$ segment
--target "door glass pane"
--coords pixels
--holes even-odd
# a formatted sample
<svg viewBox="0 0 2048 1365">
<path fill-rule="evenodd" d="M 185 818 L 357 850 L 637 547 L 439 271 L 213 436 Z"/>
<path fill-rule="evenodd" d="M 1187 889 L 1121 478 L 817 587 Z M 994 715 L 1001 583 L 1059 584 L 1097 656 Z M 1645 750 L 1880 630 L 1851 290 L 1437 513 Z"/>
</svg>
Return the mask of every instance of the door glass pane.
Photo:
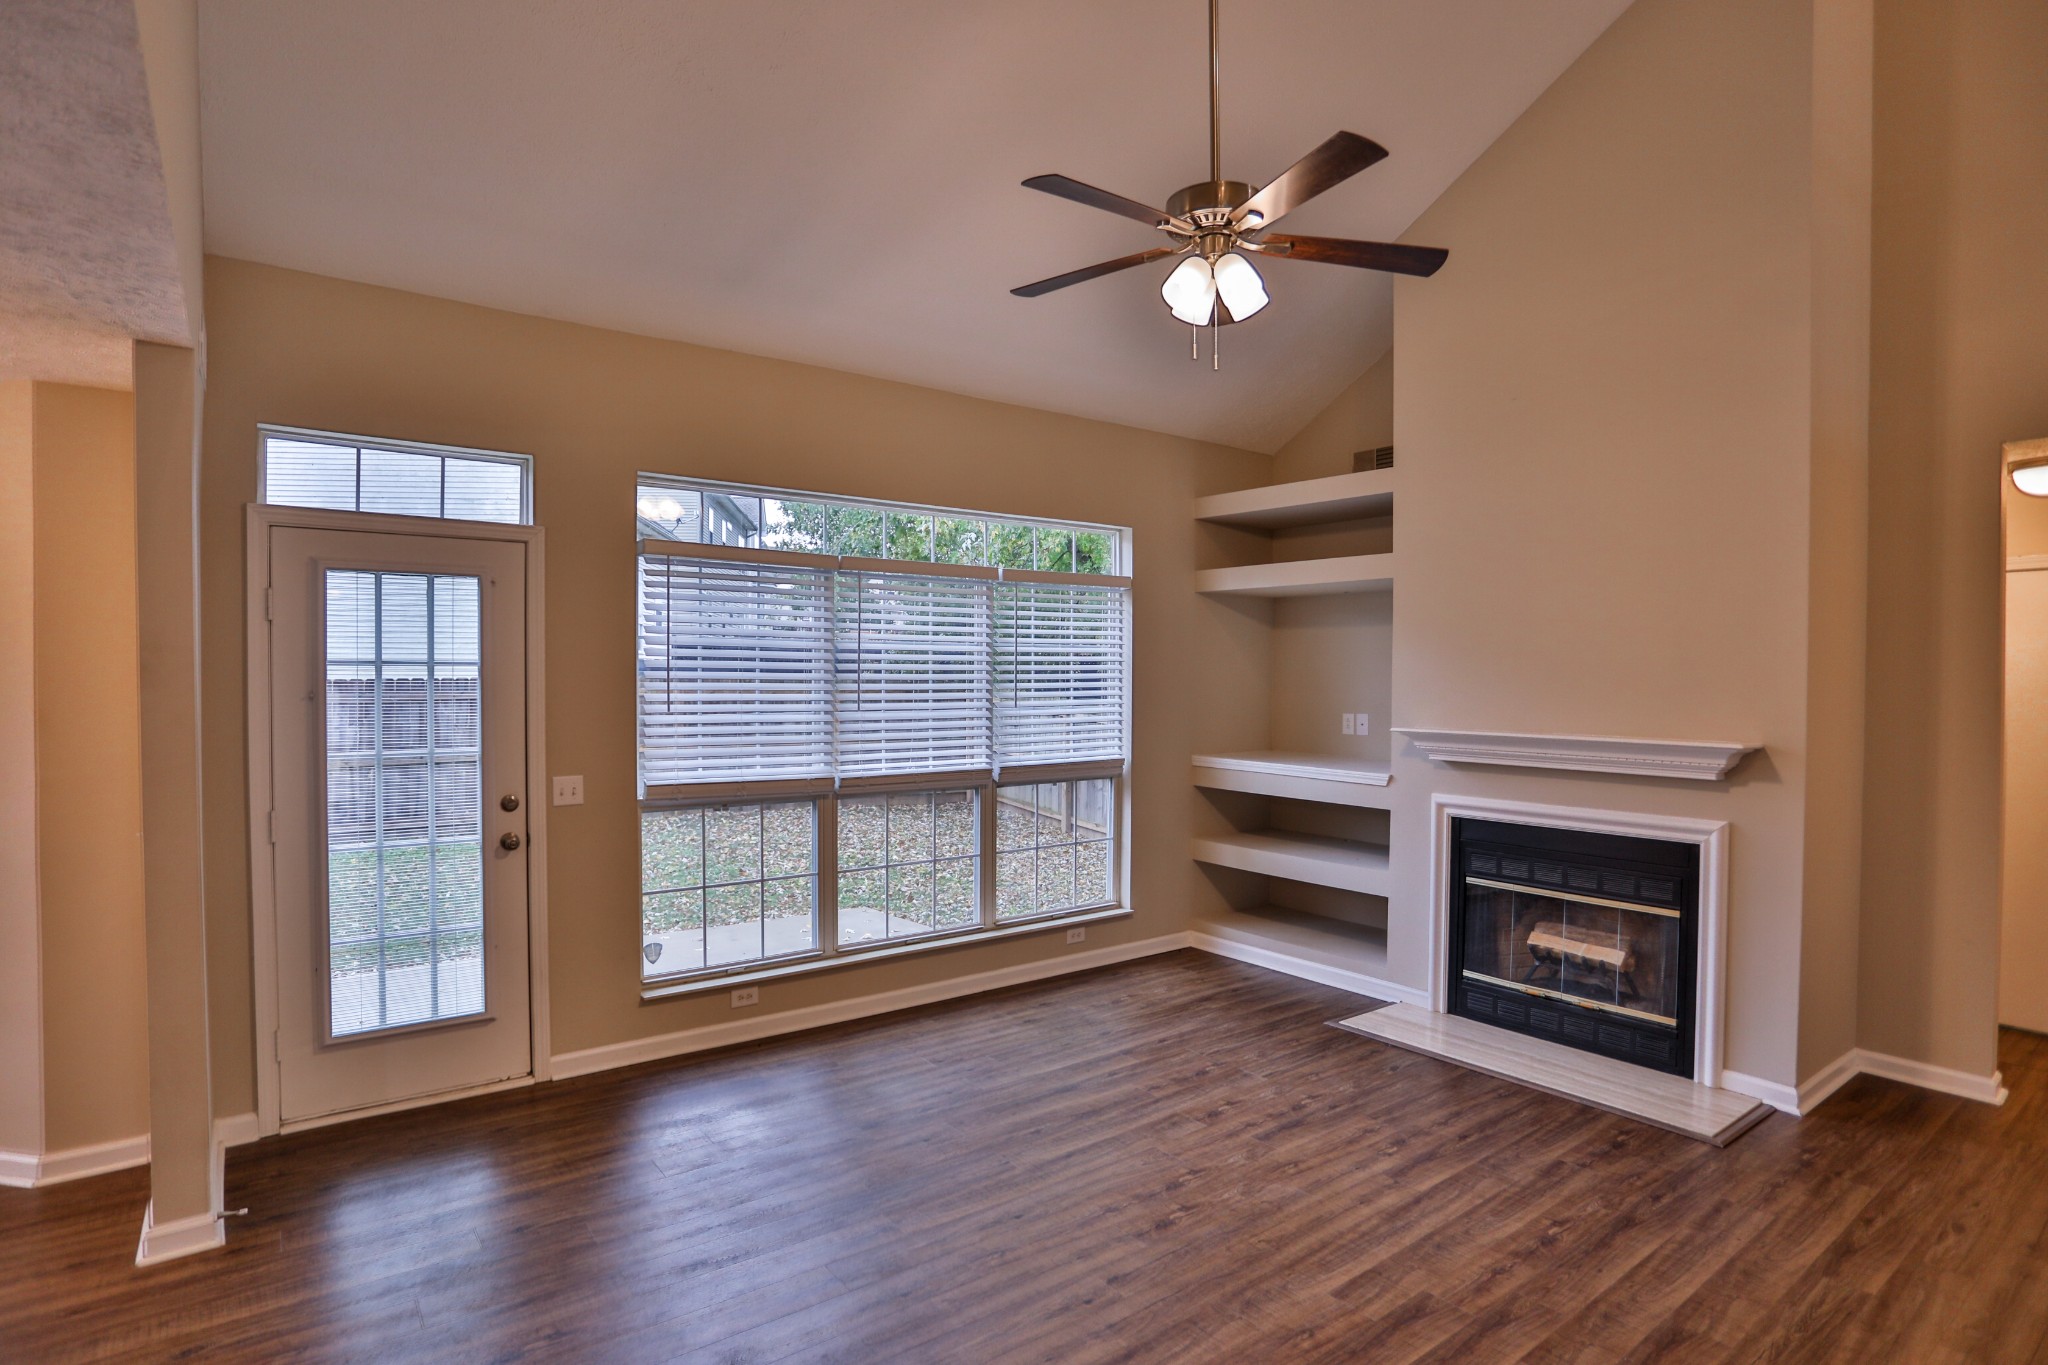
<svg viewBox="0 0 2048 1365">
<path fill-rule="evenodd" d="M 480 761 L 481 699 L 478 580 L 475 576 L 332 570 L 325 572 L 325 755 L 327 783 L 327 965 L 331 1037 L 477 1015 L 485 1009 L 484 987 Z"/>
</svg>

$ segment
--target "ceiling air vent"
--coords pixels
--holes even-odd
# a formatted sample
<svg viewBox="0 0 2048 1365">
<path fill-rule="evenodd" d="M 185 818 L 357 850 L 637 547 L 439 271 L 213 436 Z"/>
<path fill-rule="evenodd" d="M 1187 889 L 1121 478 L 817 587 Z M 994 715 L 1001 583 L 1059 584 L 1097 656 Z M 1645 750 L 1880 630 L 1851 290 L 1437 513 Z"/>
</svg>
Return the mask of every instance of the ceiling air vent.
<svg viewBox="0 0 2048 1365">
<path fill-rule="evenodd" d="M 1394 448 L 1389 445 L 1373 449 L 1356 451 L 1353 458 L 1354 472 L 1361 472 L 1390 469 L 1394 463 Z"/>
</svg>

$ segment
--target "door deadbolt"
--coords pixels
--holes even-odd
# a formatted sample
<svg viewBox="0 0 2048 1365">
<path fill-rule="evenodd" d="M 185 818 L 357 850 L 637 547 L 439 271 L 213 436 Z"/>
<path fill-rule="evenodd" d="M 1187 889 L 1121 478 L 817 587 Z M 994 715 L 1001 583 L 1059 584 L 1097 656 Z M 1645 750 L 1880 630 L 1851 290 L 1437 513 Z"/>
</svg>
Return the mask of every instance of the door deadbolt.
<svg viewBox="0 0 2048 1365">
<path fill-rule="evenodd" d="M 521 847 L 522 842 L 521 837 L 516 833 L 508 832 L 500 836 L 499 843 L 500 847 L 506 851 L 515 851 Z"/>
<path fill-rule="evenodd" d="M 507 794 L 501 798 L 500 805 L 501 809 L 506 812 L 513 812 L 519 808 L 520 801 L 517 795 Z"/>
</svg>

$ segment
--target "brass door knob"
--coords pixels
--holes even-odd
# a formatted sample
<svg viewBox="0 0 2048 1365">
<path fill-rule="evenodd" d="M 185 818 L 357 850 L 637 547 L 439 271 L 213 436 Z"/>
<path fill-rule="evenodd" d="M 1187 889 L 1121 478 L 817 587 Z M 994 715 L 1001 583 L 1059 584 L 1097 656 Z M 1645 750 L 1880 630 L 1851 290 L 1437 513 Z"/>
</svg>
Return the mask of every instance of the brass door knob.
<svg viewBox="0 0 2048 1365">
<path fill-rule="evenodd" d="M 520 802 L 518 795 L 508 794 L 501 798 L 500 805 L 501 809 L 506 812 L 514 812 L 519 808 Z"/>
<path fill-rule="evenodd" d="M 515 851 L 521 847 L 522 842 L 521 838 L 517 833 L 507 832 L 501 836 L 498 842 L 501 848 L 507 851 Z"/>
</svg>

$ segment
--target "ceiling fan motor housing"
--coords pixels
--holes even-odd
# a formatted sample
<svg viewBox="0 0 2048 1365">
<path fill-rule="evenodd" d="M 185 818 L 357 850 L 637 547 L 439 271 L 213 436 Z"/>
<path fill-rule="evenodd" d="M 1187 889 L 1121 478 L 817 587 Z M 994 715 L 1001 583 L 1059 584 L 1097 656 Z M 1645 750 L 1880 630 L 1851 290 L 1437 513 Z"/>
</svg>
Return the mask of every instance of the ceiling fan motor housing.
<svg viewBox="0 0 2048 1365">
<path fill-rule="evenodd" d="M 1173 216 L 1192 219 L 1199 210 L 1234 210 L 1250 198 L 1257 188 L 1245 182 L 1227 181 L 1213 181 L 1194 184 L 1175 192 L 1166 202 L 1166 209 Z"/>
</svg>

